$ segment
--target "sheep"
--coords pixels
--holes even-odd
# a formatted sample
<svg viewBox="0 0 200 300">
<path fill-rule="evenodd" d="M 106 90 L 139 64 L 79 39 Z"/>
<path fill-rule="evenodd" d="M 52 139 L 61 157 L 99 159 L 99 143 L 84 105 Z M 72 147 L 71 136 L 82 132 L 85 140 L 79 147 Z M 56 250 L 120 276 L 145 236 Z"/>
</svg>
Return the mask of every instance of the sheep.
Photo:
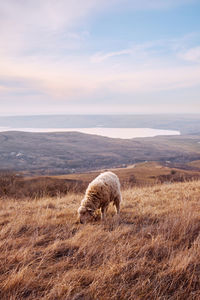
<svg viewBox="0 0 200 300">
<path fill-rule="evenodd" d="M 120 189 L 120 183 L 119 179 L 117 175 L 111 172 L 104 172 L 98 176 L 89 184 L 84 197 L 81 202 L 81 204 L 78 210 L 79 219 L 80 223 L 85 223 L 91 221 L 95 219 L 95 214 L 94 214 L 97 209 L 101 209 L 101 219 L 104 220 L 105 218 L 105 214 L 109 205 L 112 201 L 116 208 L 116 212 L 119 216 L 120 208 L 120 203 L 122 199 Z"/>
</svg>

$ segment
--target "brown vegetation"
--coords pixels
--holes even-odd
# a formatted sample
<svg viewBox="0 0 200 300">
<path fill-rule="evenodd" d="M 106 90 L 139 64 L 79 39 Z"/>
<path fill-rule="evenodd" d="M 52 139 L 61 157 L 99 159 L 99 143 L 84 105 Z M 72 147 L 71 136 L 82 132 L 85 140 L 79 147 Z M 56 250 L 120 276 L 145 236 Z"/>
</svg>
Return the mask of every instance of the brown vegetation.
<svg viewBox="0 0 200 300">
<path fill-rule="evenodd" d="M 140 163 L 132 165 L 123 168 L 107 169 L 117 174 L 120 180 L 122 187 L 138 186 L 141 187 L 146 186 L 150 186 L 161 183 L 167 182 L 169 183 L 174 182 L 178 182 L 191 181 L 195 179 L 200 179 L 200 172 L 192 170 L 182 170 L 182 169 L 165 166 L 158 162 L 143 162 L 145 163 Z M 92 181 L 95 177 L 99 175 L 100 171 L 95 171 L 93 172 L 82 173 L 76 174 L 70 174 L 58 176 L 52 176 L 52 178 L 59 179 L 80 180 L 86 187 L 88 183 Z"/>
<path fill-rule="evenodd" d="M 19 200 L 0 198 L 0 299 L 57 299 L 82 300 L 131 299 L 200 299 L 200 181 L 193 182 L 179 183 L 142 188 L 130 188 L 123 191 L 123 201 L 120 220 L 114 217 L 114 209 L 110 208 L 106 221 L 86 225 L 76 224 L 76 212 L 83 194 L 69 194 L 65 197 L 45 198 L 30 201 L 29 199 Z"/>
<path fill-rule="evenodd" d="M 47 196 L 48 197 L 64 196 L 70 192 L 81 192 L 85 190 L 87 183 L 83 183 L 81 180 L 71 179 L 65 179 L 49 177 L 40 177 L 24 178 L 23 176 L 19 176 L 14 173 L 10 172 L 0 172 L 0 197 L 5 197 L 9 198 L 11 197 L 17 199 L 27 198 L 36 199 Z"/>
<path fill-rule="evenodd" d="M 64 196 L 69 193 L 74 192 L 79 193 L 84 192 L 90 182 L 104 170 L 85 173 L 54 176 L 46 176 L 24 177 L 19 173 L 0 171 L 0 197 L 5 197 L 19 199 L 26 198 L 37 199 L 43 197 L 49 197 Z M 120 179 L 122 188 L 132 187 L 137 186 L 141 187 L 146 186 L 151 186 L 160 183 L 182 182 L 189 181 L 196 179 L 200 179 L 200 172 L 198 171 L 185 170 L 174 168 L 164 166 L 157 162 L 147 162 L 145 163 L 141 163 L 123 168 L 109 169 L 117 174 Z"/>
</svg>

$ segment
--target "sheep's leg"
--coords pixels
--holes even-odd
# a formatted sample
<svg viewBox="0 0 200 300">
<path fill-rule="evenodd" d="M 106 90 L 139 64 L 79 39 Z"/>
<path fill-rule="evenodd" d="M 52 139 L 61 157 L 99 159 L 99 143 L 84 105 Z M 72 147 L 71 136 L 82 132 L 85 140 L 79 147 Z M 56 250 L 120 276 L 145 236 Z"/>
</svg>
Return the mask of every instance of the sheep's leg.
<svg viewBox="0 0 200 300">
<path fill-rule="evenodd" d="M 120 205 L 118 201 L 116 204 L 116 211 L 119 216 L 120 210 Z"/>
<path fill-rule="evenodd" d="M 117 197 L 115 200 L 115 204 L 116 210 L 117 215 L 119 215 L 120 211 L 120 201 Z"/>
<path fill-rule="evenodd" d="M 105 207 L 101 207 L 101 219 L 104 220 L 105 220 L 106 212 L 106 208 Z"/>
</svg>

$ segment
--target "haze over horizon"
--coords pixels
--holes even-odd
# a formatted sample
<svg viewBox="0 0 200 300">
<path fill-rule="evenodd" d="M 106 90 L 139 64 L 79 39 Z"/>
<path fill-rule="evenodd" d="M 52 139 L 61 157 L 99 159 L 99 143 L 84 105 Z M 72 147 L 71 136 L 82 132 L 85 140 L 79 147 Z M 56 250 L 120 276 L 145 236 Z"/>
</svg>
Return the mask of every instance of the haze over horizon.
<svg viewBox="0 0 200 300">
<path fill-rule="evenodd" d="M 82 0 L 20 1 L 9 0 L 0 2 L 0 31 L 1 37 L 0 46 L 0 116 L 11 115 L 76 114 L 123 114 L 200 113 L 200 20 L 199 16 L 200 6 L 200 0 L 143 0 L 139 2 L 134 0 L 113 0 L 109 1 L 101 0 Z"/>
</svg>

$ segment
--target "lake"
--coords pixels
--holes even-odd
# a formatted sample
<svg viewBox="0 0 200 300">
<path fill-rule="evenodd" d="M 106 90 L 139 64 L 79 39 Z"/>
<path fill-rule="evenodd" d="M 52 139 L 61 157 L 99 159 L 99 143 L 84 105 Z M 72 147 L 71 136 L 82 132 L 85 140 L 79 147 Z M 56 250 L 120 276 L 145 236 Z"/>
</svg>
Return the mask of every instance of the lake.
<svg viewBox="0 0 200 300">
<path fill-rule="evenodd" d="M 106 128 L 102 127 L 86 128 L 18 128 L 4 127 L 0 127 L 0 132 L 11 131 L 37 132 L 67 132 L 74 131 L 89 134 L 93 134 L 112 138 L 133 139 L 131 138 L 153 137 L 161 135 L 180 135 L 180 132 L 175 130 L 165 130 L 149 128 Z"/>
</svg>

